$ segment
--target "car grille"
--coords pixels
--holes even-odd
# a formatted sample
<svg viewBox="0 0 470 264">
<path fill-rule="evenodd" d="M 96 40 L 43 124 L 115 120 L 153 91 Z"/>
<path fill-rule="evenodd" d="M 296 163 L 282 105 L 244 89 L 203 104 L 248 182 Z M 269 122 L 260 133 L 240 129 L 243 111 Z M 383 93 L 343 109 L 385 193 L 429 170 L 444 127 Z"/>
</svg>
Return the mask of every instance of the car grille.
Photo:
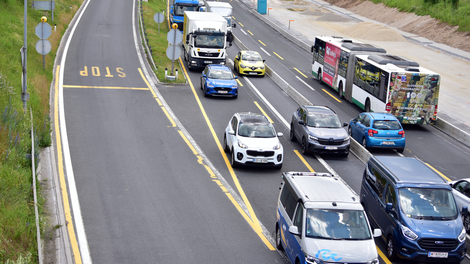
<svg viewBox="0 0 470 264">
<path fill-rule="evenodd" d="M 342 139 L 318 139 L 318 142 L 323 145 L 342 145 L 344 142 L 344 140 Z"/>
<path fill-rule="evenodd" d="M 224 87 L 215 87 L 214 90 L 218 92 L 221 91 L 227 91 L 227 93 L 230 93 L 232 90 L 232 88 Z"/>
<path fill-rule="evenodd" d="M 456 249 L 459 244 L 457 240 L 455 239 L 419 239 L 418 243 L 420 247 L 426 250 L 433 251 L 445 252 L 446 251 L 448 252 L 453 250 Z"/>
<path fill-rule="evenodd" d="M 269 157 L 274 156 L 274 151 L 262 151 L 248 150 L 247 153 L 247 155 L 252 156 L 256 156 Z"/>
<path fill-rule="evenodd" d="M 202 52 L 198 52 L 198 55 L 204 57 L 219 57 L 219 54 L 221 53 L 210 53 Z"/>
</svg>

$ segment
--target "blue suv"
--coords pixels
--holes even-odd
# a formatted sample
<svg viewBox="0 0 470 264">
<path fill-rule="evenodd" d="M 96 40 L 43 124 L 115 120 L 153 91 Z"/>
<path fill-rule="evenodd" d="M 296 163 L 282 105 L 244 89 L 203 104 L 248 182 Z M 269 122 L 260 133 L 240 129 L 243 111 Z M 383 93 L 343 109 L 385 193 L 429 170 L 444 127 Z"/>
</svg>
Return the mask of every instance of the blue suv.
<svg viewBox="0 0 470 264">
<path fill-rule="evenodd" d="M 407 259 L 418 262 L 460 262 L 466 255 L 466 232 L 451 188 L 447 182 L 428 166 L 417 159 L 405 157 L 377 156 L 372 156 L 366 166 L 361 187 L 360 200 L 367 214 L 372 226 L 380 228 L 387 246 L 387 255 L 390 260 L 398 258 Z M 461 212 L 464 216 L 469 212 L 465 206 Z"/>
<path fill-rule="evenodd" d="M 234 75 L 232 71 L 227 65 L 213 64 L 207 65 L 202 73 L 201 80 L 201 88 L 204 92 L 204 97 L 213 96 L 227 96 L 235 98 L 239 97 L 238 96 L 238 86 L 237 79 L 238 77 Z"/>
</svg>

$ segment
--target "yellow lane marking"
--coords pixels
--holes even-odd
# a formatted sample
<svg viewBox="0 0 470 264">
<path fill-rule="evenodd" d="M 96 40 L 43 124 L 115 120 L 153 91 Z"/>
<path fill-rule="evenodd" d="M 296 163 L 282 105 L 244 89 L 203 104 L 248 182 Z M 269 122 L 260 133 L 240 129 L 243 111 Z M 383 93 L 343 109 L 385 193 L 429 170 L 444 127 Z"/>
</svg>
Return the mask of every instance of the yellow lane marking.
<svg viewBox="0 0 470 264">
<path fill-rule="evenodd" d="M 263 45 L 266 46 L 266 44 L 264 44 L 261 40 L 257 40 Z"/>
<path fill-rule="evenodd" d="M 183 139 L 189 147 L 195 156 L 196 154 L 197 156 L 198 152 L 196 150 L 186 137 L 183 133 L 182 131 L 178 130 L 178 132 Z"/>
<path fill-rule="evenodd" d="M 91 88 L 98 89 L 111 89 L 128 90 L 149 90 L 149 88 L 145 88 L 129 87 L 121 87 L 103 86 L 87 86 L 69 85 L 63 85 L 64 88 L 82 88 L 93 89 Z"/>
<path fill-rule="evenodd" d="M 332 98 L 341 103 L 341 101 L 334 96 L 324 89 L 322 89 L 323 91 L 332 97 Z"/>
<path fill-rule="evenodd" d="M 63 164 L 63 157 L 61 141 L 59 124 L 58 111 L 58 100 L 59 93 L 58 89 L 59 85 L 59 79 L 60 65 L 58 65 L 56 71 L 55 93 L 54 102 L 54 124 L 56 136 L 57 153 L 58 165 L 58 170 L 60 183 L 65 215 L 66 221 L 66 226 L 69 234 L 70 240 L 71 245 L 75 260 L 76 264 L 81 264 L 82 262 L 80 253 L 73 225 L 73 221 L 71 215 L 70 207 L 65 179 Z"/>
<path fill-rule="evenodd" d="M 294 67 L 295 70 L 300 74 L 306 78 L 309 78 L 299 70 L 298 69 Z"/>
<path fill-rule="evenodd" d="M 255 104 L 260 110 L 263 114 L 263 115 L 267 117 L 271 124 L 272 123 L 273 123 L 272 119 L 269 117 L 259 104 L 255 101 L 254 102 Z"/>
<path fill-rule="evenodd" d="M 248 224 L 252 227 L 255 232 L 262 240 L 270 250 L 276 250 L 273 246 L 264 235 L 261 226 L 257 217 L 235 173 L 232 168 L 228 159 L 217 136 L 211 123 L 201 102 L 194 87 L 184 66 L 182 66 L 184 73 L 187 77 L 187 80 L 190 86 L 194 96 L 200 108 L 201 112 L 205 119 L 209 129 L 222 156 L 228 169 L 234 183 L 248 211 L 250 217 L 245 217 Z M 230 193 L 228 193 L 229 198 L 237 209 L 243 211 L 243 216 L 244 212 L 240 207 L 239 204 L 232 198 Z"/>
<path fill-rule="evenodd" d="M 296 150 L 294 150 L 294 151 L 299 158 L 310 171 L 311 172 L 316 172 L 313 169 L 308 163 L 302 155 Z"/>
<path fill-rule="evenodd" d="M 282 60 L 284 60 L 282 57 L 275 52 L 272 53 L 274 54 L 280 58 Z"/>
<path fill-rule="evenodd" d="M 387 264 L 391 264 L 390 260 L 388 260 L 388 259 L 382 251 L 376 246 L 377 250 L 378 253 L 383 261 Z"/>
<path fill-rule="evenodd" d="M 238 80 L 240 79 L 236 79 L 236 81 L 237 81 L 239 85 L 243 87 L 243 84 Z"/>
<path fill-rule="evenodd" d="M 238 22 L 242 27 L 244 27 L 242 23 Z"/>
<path fill-rule="evenodd" d="M 430 167 L 437 173 L 442 177 L 448 181 L 453 181 L 447 177 L 439 171 L 430 165 L 431 164 L 426 163 L 426 165 L 428 165 Z"/>
<path fill-rule="evenodd" d="M 254 34 L 249 30 L 246 31 L 249 33 L 253 36 Z"/>
</svg>

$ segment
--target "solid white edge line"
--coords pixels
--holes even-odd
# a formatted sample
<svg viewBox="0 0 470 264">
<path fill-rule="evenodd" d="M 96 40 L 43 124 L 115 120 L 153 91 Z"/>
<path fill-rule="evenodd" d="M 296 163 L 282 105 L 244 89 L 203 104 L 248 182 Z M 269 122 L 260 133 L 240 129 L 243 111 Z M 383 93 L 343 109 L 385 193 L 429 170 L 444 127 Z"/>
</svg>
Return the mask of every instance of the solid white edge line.
<svg viewBox="0 0 470 264">
<path fill-rule="evenodd" d="M 316 90 L 312 87 L 299 77 L 297 76 L 295 76 L 296 78 L 304 84 L 310 89 L 313 91 L 314 91 Z"/>
<path fill-rule="evenodd" d="M 64 109 L 63 84 L 65 62 L 69 46 L 76 28 L 79 23 L 82 16 L 91 0 L 88 0 L 85 5 L 82 11 L 79 15 L 76 22 L 73 27 L 67 40 L 61 60 L 60 66 L 59 77 L 59 116 L 60 132 L 63 150 L 64 164 L 67 180 L 69 188 L 69 192 L 72 208 L 74 222 L 75 224 L 82 263 L 91 264 L 92 262 L 81 212 L 80 206 L 73 170 L 69 147 L 67 133 Z"/>
</svg>

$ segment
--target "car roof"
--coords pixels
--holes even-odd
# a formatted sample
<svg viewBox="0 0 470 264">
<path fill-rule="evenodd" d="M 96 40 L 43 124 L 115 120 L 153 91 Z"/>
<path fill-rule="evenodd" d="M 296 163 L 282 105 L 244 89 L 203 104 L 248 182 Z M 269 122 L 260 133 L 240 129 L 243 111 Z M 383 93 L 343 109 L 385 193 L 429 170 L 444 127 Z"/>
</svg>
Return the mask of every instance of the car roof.
<svg viewBox="0 0 470 264">
<path fill-rule="evenodd" d="M 389 113 L 371 112 L 369 112 L 365 113 L 372 117 L 372 119 L 384 120 L 386 119 L 390 120 L 394 120 L 398 121 L 398 119 L 393 115 Z"/>
<path fill-rule="evenodd" d="M 332 109 L 326 106 L 319 106 L 307 105 L 302 106 L 305 107 L 307 109 L 309 113 L 326 114 L 336 114 Z"/>
<path fill-rule="evenodd" d="M 256 113 L 246 112 L 241 112 L 236 114 L 240 117 L 240 121 L 242 122 L 249 123 L 270 123 L 269 121 L 264 115 Z"/>
<path fill-rule="evenodd" d="M 259 52 L 250 50 L 242 50 L 241 53 L 253 54 L 257 54 L 260 55 Z"/>
<path fill-rule="evenodd" d="M 219 64 L 208 64 L 210 65 L 206 65 L 211 69 L 215 69 L 226 70 L 230 70 L 230 68 L 228 66 Z"/>
<path fill-rule="evenodd" d="M 414 158 L 408 157 L 384 156 L 371 156 L 370 162 L 377 164 L 379 163 L 382 164 L 385 169 L 388 173 L 387 173 L 395 183 L 401 183 L 402 185 L 406 185 L 410 187 L 417 184 L 422 185 L 436 185 L 434 184 L 442 185 L 444 182 L 444 185 L 448 186 L 447 182 L 438 174 L 432 169 L 420 160 Z"/>
</svg>

